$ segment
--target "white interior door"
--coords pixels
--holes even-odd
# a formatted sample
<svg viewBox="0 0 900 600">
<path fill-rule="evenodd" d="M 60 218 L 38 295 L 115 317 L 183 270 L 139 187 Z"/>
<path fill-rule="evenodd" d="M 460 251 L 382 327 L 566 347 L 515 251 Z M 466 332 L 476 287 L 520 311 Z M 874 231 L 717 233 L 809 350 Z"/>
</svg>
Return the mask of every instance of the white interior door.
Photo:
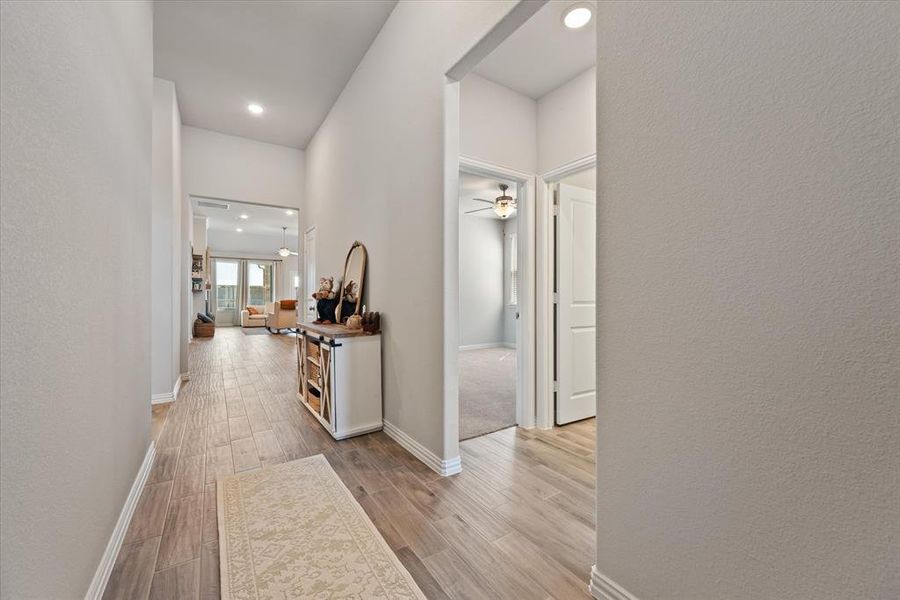
<svg viewBox="0 0 900 600">
<path fill-rule="evenodd" d="M 316 319 L 316 301 L 312 299 L 311 294 L 318 289 L 318 282 L 316 278 L 316 228 L 312 227 L 305 232 L 304 237 L 304 259 L 306 314 L 299 317 L 303 320 L 311 322 Z"/>
<path fill-rule="evenodd" d="M 563 424 L 595 416 L 596 386 L 595 361 L 596 344 L 595 311 L 595 267 L 596 195 L 594 191 L 565 184 L 559 184 L 559 210 L 556 233 L 558 302 L 556 335 L 558 391 L 556 397 L 556 424 Z"/>
</svg>

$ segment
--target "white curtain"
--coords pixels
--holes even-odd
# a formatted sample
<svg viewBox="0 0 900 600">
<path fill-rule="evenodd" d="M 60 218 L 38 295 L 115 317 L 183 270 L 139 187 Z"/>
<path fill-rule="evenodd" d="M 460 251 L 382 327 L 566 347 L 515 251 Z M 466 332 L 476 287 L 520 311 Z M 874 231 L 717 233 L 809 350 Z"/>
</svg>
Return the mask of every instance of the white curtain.
<svg viewBox="0 0 900 600">
<path fill-rule="evenodd" d="M 248 299 L 247 286 L 248 278 L 247 273 L 248 265 L 248 261 L 244 259 L 238 260 L 238 267 L 237 286 L 235 294 L 236 298 L 235 303 L 235 314 L 239 315 L 242 310 L 247 306 Z"/>
</svg>

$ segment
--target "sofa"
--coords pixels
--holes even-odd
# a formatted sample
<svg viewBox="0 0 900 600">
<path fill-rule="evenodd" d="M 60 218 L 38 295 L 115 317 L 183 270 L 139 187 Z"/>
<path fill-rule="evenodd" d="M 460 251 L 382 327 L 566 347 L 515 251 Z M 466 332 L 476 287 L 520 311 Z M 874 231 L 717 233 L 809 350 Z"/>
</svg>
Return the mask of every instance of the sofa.
<svg viewBox="0 0 900 600">
<path fill-rule="evenodd" d="M 258 313 L 251 315 L 247 309 L 242 310 L 240 314 L 241 318 L 241 326 L 245 328 L 256 327 L 266 327 L 267 310 L 267 306 L 259 306 L 251 305 Z"/>
<path fill-rule="evenodd" d="M 267 311 L 266 326 L 269 331 L 274 333 L 278 332 L 282 329 L 294 329 L 297 325 L 296 300 L 282 300 L 267 304 Z"/>
</svg>

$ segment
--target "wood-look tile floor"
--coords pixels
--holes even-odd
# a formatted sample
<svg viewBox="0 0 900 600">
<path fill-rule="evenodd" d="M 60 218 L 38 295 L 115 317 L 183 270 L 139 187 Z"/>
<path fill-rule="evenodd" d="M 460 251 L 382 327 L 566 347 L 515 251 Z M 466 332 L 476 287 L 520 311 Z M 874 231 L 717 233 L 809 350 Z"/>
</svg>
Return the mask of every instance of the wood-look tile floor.
<svg viewBox="0 0 900 600">
<path fill-rule="evenodd" d="M 507 429 L 461 443 L 463 473 L 447 478 L 435 474 L 380 431 L 336 443 L 295 399 L 294 337 L 290 335 L 244 335 L 239 328 L 222 328 L 213 339 L 196 339 L 190 346 L 190 380 L 169 410 L 154 410 L 154 425 L 160 427 L 155 464 L 147 481 L 105 593 L 107 599 L 144 599 L 219 598 L 219 581 L 215 478 L 320 453 L 324 454 L 429 599 L 478 599 L 483 598 L 548 599 L 588 598 L 587 584 L 594 553 L 594 423 L 592 419 L 547 431 Z"/>
</svg>

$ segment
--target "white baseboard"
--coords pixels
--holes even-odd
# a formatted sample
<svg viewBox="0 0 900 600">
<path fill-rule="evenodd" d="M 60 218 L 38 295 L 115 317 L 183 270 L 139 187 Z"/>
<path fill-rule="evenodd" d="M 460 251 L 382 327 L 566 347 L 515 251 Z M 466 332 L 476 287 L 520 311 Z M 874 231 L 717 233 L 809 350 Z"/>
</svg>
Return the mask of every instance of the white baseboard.
<svg viewBox="0 0 900 600">
<path fill-rule="evenodd" d="M 502 346 L 506 348 L 512 349 L 516 349 L 517 347 L 518 346 L 514 343 L 511 343 L 505 342 Z"/>
<path fill-rule="evenodd" d="M 184 382 L 189 380 L 189 374 L 185 373 L 179 376 L 176 380 L 173 387 L 173 391 L 170 393 L 152 394 L 151 398 L 151 405 L 170 403 L 176 401 L 183 383 Z"/>
<path fill-rule="evenodd" d="M 156 455 L 155 443 L 151 441 L 140 468 L 133 483 L 91 583 L 84 600 L 101 600 L 107 584 L 143 489 L 152 467 Z"/>
<path fill-rule="evenodd" d="M 635 596 L 613 581 L 609 578 L 598 571 L 596 565 L 593 565 L 591 573 L 591 578 L 589 587 L 589 591 L 593 597 L 598 600 L 638 600 Z"/>
<path fill-rule="evenodd" d="M 461 472 L 461 460 L 459 456 L 450 459 L 442 460 L 435 454 L 420 444 L 404 432 L 386 420 L 383 420 L 383 431 L 401 446 L 412 454 L 430 468 L 442 476 L 447 476 L 456 474 Z"/>
<path fill-rule="evenodd" d="M 168 403 L 173 402 L 175 398 L 171 392 L 151 395 L 151 405 L 164 404 Z"/>
</svg>

